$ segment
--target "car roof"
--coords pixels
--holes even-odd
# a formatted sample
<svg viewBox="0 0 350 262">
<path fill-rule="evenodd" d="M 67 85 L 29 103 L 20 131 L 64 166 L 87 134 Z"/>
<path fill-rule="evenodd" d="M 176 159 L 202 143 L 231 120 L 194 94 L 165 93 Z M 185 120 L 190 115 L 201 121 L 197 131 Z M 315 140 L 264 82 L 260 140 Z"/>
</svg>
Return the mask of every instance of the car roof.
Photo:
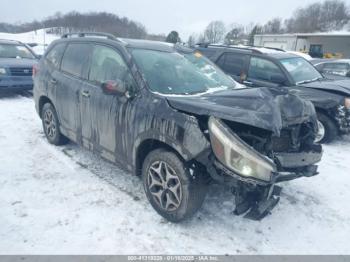
<svg viewBox="0 0 350 262">
<path fill-rule="evenodd" d="M 350 59 L 333 59 L 335 60 L 331 59 L 333 60 L 328 61 L 330 60 L 327 61 L 327 60 L 319 62 L 319 64 L 328 63 L 349 63 L 350 65 Z"/>
<path fill-rule="evenodd" d="M 288 58 L 301 57 L 295 54 L 289 53 L 288 53 L 281 49 L 264 47 L 251 46 L 237 45 L 231 45 L 201 44 L 197 44 L 196 47 L 197 48 L 204 51 L 205 49 L 210 50 L 225 50 L 225 52 L 237 52 L 253 54 L 258 54 L 264 56 L 272 57 L 278 59 Z"/>
<path fill-rule="evenodd" d="M 113 44 L 117 43 L 127 48 L 133 48 L 146 49 L 167 52 L 173 52 L 176 50 L 184 52 L 192 52 L 193 50 L 182 45 L 163 42 L 159 41 L 146 40 L 123 38 L 118 38 L 112 35 L 107 33 L 93 32 L 80 32 L 76 33 L 65 34 L 59 39 L 54 42 L 66 42 L 85 41 L 89 41 L 107 43 Z"/>
<path fill-rule="evenodd" d="M 158 41 L 144 40 L 132 39 L 122 38 L 118 38 L 120 41 L 124 43 L 126 47 L 134 48 L 147 49 L 153 50 L 170 52 L 174 51 L 174 44 L 170 43 L 162 42 Z"/>
</svg>

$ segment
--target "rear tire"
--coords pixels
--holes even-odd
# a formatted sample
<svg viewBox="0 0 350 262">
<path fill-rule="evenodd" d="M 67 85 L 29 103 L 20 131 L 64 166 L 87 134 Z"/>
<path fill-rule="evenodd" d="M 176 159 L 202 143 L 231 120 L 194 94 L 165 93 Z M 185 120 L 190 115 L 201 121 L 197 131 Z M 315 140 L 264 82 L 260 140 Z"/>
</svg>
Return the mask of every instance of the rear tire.
<svg viewBox="0 0 350 262">
<path fill-rule="evenodd" d="M 148 154 L 143 164 L 142 172 L 144 189 L 147 197 L 152 206 L 157 212 L 159 214 L 171 222 L 179 222 L 192 216 L 201 206 L 205 198 L 207 188 L 204 182 L 204 178 L 200 175 L 192 176 L 182 160 L 177 155 L 170 151 L 163 149 L 156 149 Z"/>
<path fill-rule="evenodd" d="M 336 125 L 332 119 L 326 115 L 322 113 L 318 112 L 317 114 L 318 118 L 319 123 L 320 122 L 324 129 L 324 133 L 323 137 L 320 137 L 318 142 L 321 143 L 329 143 L 333 141 L 338 135 L 338 129 Z"/>
<path fill-rule="evenodd" d="M 60 130 L 60 126 L 55 108 L 53 106 L 51 103 L 45 103 L 43 107 L 41 113 L 42 121 L 44 132 L 49 143 L 56 145 L 61 145 L 66 144 L 70 141 L 65 136 L 61 134 Z"/>
</svg>

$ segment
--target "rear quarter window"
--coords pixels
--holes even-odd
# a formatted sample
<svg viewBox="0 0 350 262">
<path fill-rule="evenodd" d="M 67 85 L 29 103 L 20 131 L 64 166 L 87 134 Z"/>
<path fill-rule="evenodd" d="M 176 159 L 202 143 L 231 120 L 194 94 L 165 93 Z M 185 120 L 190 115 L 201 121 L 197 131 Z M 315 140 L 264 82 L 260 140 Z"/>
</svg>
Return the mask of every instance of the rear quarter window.
<svg viewBox="0 0 350 262">
<path fill-rule="evenodd" d="M 82 78 L 87 78 L 86 75 L 86 71 L 87 73 L 86 67 L 88 64 L 90 55 L 91 47 L 89 44 L 81 43 L 72 43 L 67 46 L 62 59 L 61 68 L 62 71 L 72 75 L 75 76 Z"/>
</svg>

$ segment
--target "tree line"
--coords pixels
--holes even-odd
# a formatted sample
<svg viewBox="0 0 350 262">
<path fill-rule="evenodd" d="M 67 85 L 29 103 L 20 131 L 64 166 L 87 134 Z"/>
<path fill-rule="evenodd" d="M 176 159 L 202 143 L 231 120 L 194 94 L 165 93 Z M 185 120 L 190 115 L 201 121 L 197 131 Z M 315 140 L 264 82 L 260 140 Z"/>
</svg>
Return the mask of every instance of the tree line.
<svg viewBox="0 0 350 262">
<path fill-rule="evenodd" d="M 154 35 L 148 34 L 145 26 L 138 22 L 136 22 L 125 17 L 120 17 L 114 14 L 103 12 L 99 12 L 81 13 L 75 11 L 65 14 L 57 13 L 40 21 L 36 21 L 14 25 L 6 23 L 0 23 L 0 32 L 17 33 L 32 31 L 44 28 L 52 28 L 50 32 L 59 34 L 68 33 L 72 33 L 82 31 L 90 31 L 94 32 L 101 31 L 109 33 L 119 37 L 142 39 L 148 38 L 146 39 L 164 40 L 166 36 L 160 35 Z"/>
<path fill-rule="evenodd" d="M 214 43 L 237 44 L 253 44 L 254 40 L 254 35 L 259 34 L 303 33 L 324 32 L 342 30 L 350 31 L 350 8 L 345 1 L 339 0 L 327 0 L 323 2 L 317 2 L 295 10 L 290 18 L 284 20 L 278 17 L 273 18 L 263 25 L 252 23 L 245 25 L 234 23 L 227 26 L 221 21 L 213 21 L 209 23 L 205 30 L 201 33 L 193 34 L 189 36 L 187 43 L 191 46 L 196 43 Z M 172 31 L 169 35 L 177 34 L 177 38 L 170 38 L 173 39 L 180 39 L 180 37 L 176 31 Z"/>
<path fill-rule="evenodd" d="M 291 17 L 287 19 L 273 18 L 263 25 L 252 23 L 244 25 L 237 23 L 233 23 L 227 26 L 221 21 L 214 21 L 210 22 L 203 32 L 193 34 L 188 38 L 187 42 L 190 46 L 199 42 L 237 44 L 252 44 L 254 39 L 254 35 L 259 34 L 301 33 L 324 32 L 346 29 L 350 31 L 350 8 L 344 0 L 326 0 L 323 2 L 317 2 L 295 10 Z M 166 36 L 162 34 L 148 34 L 144 25 L 138 22 L 106 12 L 99 12 L 81 13 L 75 11 L 65 14 L 57 13 L 40 21 L 36 21 L 14 25 L 6 23 L 0 23 L 0 32 L 17 33 L 32 31 L 44 28 L 52 28 L 51 32 L 56 34 L 71 33 L 82 31 L 101 31 L 113 34 L 118 37 L 158 40 L 170 42 L 174 43 L 179 42 L 184 42 L 177 31 L 172 31 Z"/>
</svg>

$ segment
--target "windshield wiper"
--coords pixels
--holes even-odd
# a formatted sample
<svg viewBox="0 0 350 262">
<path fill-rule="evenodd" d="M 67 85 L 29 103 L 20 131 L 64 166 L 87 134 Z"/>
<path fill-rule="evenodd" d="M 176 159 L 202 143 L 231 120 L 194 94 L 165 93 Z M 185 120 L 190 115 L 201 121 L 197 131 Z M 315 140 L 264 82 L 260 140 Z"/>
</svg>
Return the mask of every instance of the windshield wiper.
<svg viewBox="0 0 350 262">
<path fill-rule="evenodd" d="M 323 78 L 322 77 L 318 77 L 310 80 L 306 80 L 298 82 L 295 84 L 298 85 L 308 83 L 314 82 L 319 80 Z"/>
</svg>

